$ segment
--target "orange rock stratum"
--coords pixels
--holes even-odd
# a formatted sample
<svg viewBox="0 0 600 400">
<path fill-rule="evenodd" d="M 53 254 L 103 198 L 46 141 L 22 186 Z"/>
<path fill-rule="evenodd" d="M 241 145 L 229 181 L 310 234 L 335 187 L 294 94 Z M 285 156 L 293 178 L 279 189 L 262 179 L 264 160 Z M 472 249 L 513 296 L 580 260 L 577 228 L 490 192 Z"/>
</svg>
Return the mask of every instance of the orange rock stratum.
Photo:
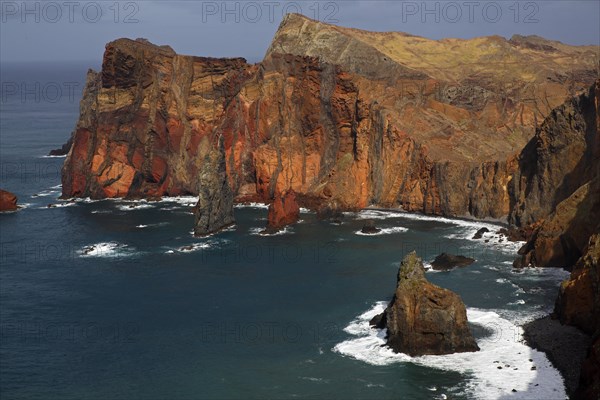
<svg viewBox="0 0 600 400">
<path fill-rule="evenodd" d="M 502 218 L 510 213 L 508 184 L 517 165 L 515 157 L 554 108 L 591 85 L 597 76 L 598 46 L 569 46 L 537 37 L 515 36 L 509 40 L 494 36 L 465 40 L 457 39 L 431 40 L 402 33 L 376 33 L 328 25 L 292 13 L 284 19 L 262 63 L 251 65 L 243 59 L 217 59 L 177 55 L 169 46 L 156 46 L 144 40 L 119 39 L 106 45 L 101 73 L 89 72 L 72 146 L 63 169 L 63 197 L 153 197 L 165 195 L 199 194 L 199 170 L 221 134 L 224 138 L 227 176 L 236 200 L 271 200 L 275 194 L 294 190 L 303 204 L 336 203 L 341 210 L 376 205 L 446 215 Z"/>
</svg>

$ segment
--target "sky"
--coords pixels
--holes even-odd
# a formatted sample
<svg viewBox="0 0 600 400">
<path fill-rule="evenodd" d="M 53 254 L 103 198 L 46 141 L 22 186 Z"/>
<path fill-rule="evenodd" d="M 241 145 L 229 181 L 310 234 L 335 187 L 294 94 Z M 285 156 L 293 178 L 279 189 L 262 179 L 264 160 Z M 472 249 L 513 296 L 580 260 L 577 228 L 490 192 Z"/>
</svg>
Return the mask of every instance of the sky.
<svg viewBox="0 0 600 400">
<path fill-rule="evenodd" d="M 460 38 L 494 35 L 510 38 L 513 34 L 536 35 L 570 44 L 600 44 L 600 0 L 572 1 L 461 0 L 457 1 L 219 1 L 81 1 L 69 0 L 47 1 L 12 1 L 0 0 L 0 62 L 88 61 L 94 65 L 100 62 L 106 43 L 121 37 L 145 38 L 156 44 L 168 44 L 178 53 L 202 56 L 223 57 L 243 57 L 254 63 L 262 59 L 285 12 L 298 12 L 318 20 L 344 26 L 376 31 L 399 31 L 435 39 L 451 37 Z"/>
</svg>

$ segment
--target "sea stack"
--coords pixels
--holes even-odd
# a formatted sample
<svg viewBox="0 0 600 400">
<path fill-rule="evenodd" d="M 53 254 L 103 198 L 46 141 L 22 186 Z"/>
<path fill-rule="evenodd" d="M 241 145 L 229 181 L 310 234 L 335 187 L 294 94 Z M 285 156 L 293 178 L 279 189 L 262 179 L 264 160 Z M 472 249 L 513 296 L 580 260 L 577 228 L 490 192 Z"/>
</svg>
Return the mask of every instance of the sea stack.
<svg viewBox="0 0 600 400">
<path fill-rule="evenodd" d="M 229 184 L 226 171 L 225 152 L 223 137 L 221 135 L 218 140 L 217 148 L 210 151 L 205 160 L 199 175 L 199 198 L 195 210 L 195 227 L 194 232 L 196 236 L 205 236 L 214 233 L 235 223 L 233 210 L 234 200 L 233 192 Z"/>
<path fill-rule="evenodd" d="M 0 189 L 0 212 L 10 211 L 14 211 L 18 209 L 17 202 L 17 198 L 13 193 Z"/>
<path fill-rule="evenodd" d="M 396 291 L 392 300 L 385 311 L 370 322 L 380 328 L 387 328 L 387 345 L 396 352 L 403 353 L 413 356 L 450 354 L 458 352 L 471 352 L 479 350 L 468 325 L 465 306 L 461 299 L 456 293 L 432 284 L 426 278 L 422 260 L 413 251 L 404 258 L 399 269 Z"/>
<path fill-rule="evenodd" d="M 260 233 L 265 234 L 272 234 L 278 232 L 286 226 L 295 223 L 299 220 L 300 209 L 296 197 L 296 193 L 292 190 L 288 190 L 285 194 L 276 195 L 273 201 L 269 206 L 267 227 Z"/>
</svg>

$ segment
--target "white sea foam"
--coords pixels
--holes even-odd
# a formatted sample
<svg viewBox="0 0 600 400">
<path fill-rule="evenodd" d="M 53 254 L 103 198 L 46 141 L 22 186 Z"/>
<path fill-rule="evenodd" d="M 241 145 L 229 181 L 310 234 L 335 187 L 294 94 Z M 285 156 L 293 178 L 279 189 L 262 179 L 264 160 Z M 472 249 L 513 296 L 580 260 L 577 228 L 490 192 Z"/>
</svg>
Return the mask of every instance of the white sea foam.
<svg viewBox="0 0 600 400">
<path fill-rule="evenodd" d="M 524 305 L 525 303 L 525 301 L 521 299 L 517 300 L 518 301 L 508 303 L 508 305 Z"/>
<path fill-rule="evenodd" d="M 384 344 L 386 331 L 373 329 L 369 326 L 370 319 L 385 310 L 386 302 L 378 302 L 369 310 L 359 316 L 343 330 L 356 337 L 337 344 L 332 351 L 375 365 L 388 365 L 400 362 L 410 362 L 432 368 L 454 371 L 471 375 L 473 392 L 470 397 L 482 399 L 498 399 L 508 395 L 512 399 L 520 399 L 543 398 L 548 399 L 567 398 L 562 378 L 543 353 L 532 349 L 523 344 L 521 330 L 511 322 L 499 316 L 496 312 L 471 308 L 467 310 L 469 322 L 483 326 L 490 330 L 490 336 L 476 340 L 481 350 L 477 352 L 459 353 L 441 356 L 431 356 L 411 357 L 405 354 L 394 352 Z M 534 365 L 537 370 L 531 370 Z"/>
<path fill-rule="evenodd" d="M 524 242 L 513 242 L 509 241 L 502 235 L 496 234 L 497 231 L 505 226 L 498 222 L 470 220 L 427 215 L 405 212 L 401 210 L 391 210 L 365 209 L 358 212 L 346 212 L 345 215 L 353 217 L 356 219 L 374 219 L 378 220 L 393 219 L 406 219 L 420 221 L 430 221 L 443 223 L 453 225 L 459 228 L 458 232 L 454 232 L 444 236 L 449 239 L 455 239 L 468 240 L 483 246 L 490 246 L 496 249 L 504 252 L 515 253 L 521 248 Z M 484 233 L 481 239 L 472 239 L 476 232 L 482 228 L 487 228 L 489 232 Z"/>
<path fill-rule="evenodd" d="M 344 212 L 343 214 L 347 216 L 353 217 L 356 219 L 364 220 L 367 219 L 374 219 L 383 220 L 393 218 L 399 218 L 405 215 L 401 212 L 397 211 L 390 211 L 370 209 L 364 209 L 358 212 Z"/>
<path fill-rule="evenodd" d="M 534 267 L 530 268 L 515 269 L 511 270 L 511 274 L 520 275 L 522 279 L 531 280 L 551 280 L 557 283 L 569 278 L 570 272 L 565 270 L 562 268 L 537 268 Z"/>
<path fill-rule="evenodd" d="M 164 196 L 158 201 L 161 202 L 174 202 L 182 204 L 187 205 L 191 204 L 194 205 L 196 204 L 198 200 L 198 196 Z"/>
<path fill-rule="evenodd" d="M 137 203 L 123 204 L 115 206 L 120 210 L 125 211 L 126 211 L 155 208 L 154 207 L 153 205 L 141 202 L 139 203 L 135 202 Z"/>
<path fill-rule="evenodd" d="M 423 263 L 424 268 L 427 273 L 435 273 L 444 272 L 440 270 L 435 270 L 431 264 L 432 263 L 424 262 Z"/>
<path fill-rule="evenodd" d="M 293 228 L 289 226 L 287 226 L 282 229 L 274 233 L 266 234 L 260 233 L 263 232 L 265 228 L 263 227 L 255 227 L 250 229 L 249 232 L 251 235 L 262 236 L 277 236 L 281 235 L 292 234 L 293 232 Z"/>
<path fill-rule="evenodd" d="M 360 230 L 355 232 L 356 235 L 367 236 L 374 236 L 391 234 L 398 233 L 407 232 L 408 230 L 407 228 L 403 227 L 392 227 L 388 228 L 380 228 L 380 231 L 376 233 L 364 233 Z"/>
<path fill-rule="evenodd" d="M 252 202 L 250 203 L 237 204 L 233 207 L 238 208 L 251 208 L 268 209 L 269 205 L 268 204 Z"/>
<path fill-rule="evenodd" d="M 45 155 L 38 157 L 41 158 L 64 158 L 66 157 L 66 153 L 65 155 Z"/>
<path fill-rule="evenodd" d="M 43 197 L 53 196 L 61 192 L 58 190 L 46 190 L 35 194 L 30 197 L 34 198 Z"/>
<path fill-rule="evenodd" d="M 141 224 L 136 226 L 136 228 L 142 229 L 150 227 L 155 227 L 167 225 L 170 223 L 168 222 L 159 222 L 161 223 L 149 224 Z"/>
<path fill-rule="evenodd" d="M 39 207 L 39 209 L 46 209 L 61 208 L 73 206 L 77 205 L 77 203 L 72 201 L 67 201 L 65 202 L 53 203 L 46 206 Z"/>
<path fill-rule="evenodd" d="M 181 246 L 175 248 L 171 248 L 165 251 L 165 254 L 188 253 L 196 252 L 196 251 L 214 248 L 221 245 L 226 244 L 231 242 L 225 239 L 211 239 L 204 241 Z"/>
<path fill-rule="evenodd" d="M 205 242 L 206 243 L 195 243 L 190 245 L 182 246 L 177 249 L 178 252 L 184 253 L 188 253 L 197 251 L 203 249 L 207 249 L 213 246 L 209 243 Z"/>
<path fill-rule="evenodd" d="M 132 248 L 125 244 L 114 242 L 103 242 L 85 246 L 77 252 L 82 257 L 105 257 L 109 258 L 130 256 L 135 253 Z"/>
<path fill-rule="evenodd" d="M 299 379 L 306 380 L 318 383 L 329 383 L 329 380 L 321 378 L 311 377 L 303 376 L 299 376 Z"/>
</svg>

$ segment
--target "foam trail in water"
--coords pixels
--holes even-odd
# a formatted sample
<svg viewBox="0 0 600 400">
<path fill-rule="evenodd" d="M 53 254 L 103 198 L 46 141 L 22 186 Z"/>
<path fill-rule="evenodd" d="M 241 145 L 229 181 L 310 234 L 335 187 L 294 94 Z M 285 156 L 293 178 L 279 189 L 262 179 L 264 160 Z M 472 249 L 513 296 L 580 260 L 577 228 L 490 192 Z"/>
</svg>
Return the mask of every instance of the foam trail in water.
<svg viewBox="0 0 600 400">
<path fill-rule="evenodd" d="M 263 232 L 265 228 L 257 227 L 252 228 L 248 231 L 251 235 L 260 236 L 277 236 L 281 235 L 292 234 L 294 230 L 289 226 L 287 226 L 282 229 L 274 233 L 264 234 L 260 232 Z"/>
<path fill-rule="evenodd" d="M 116 257 L 130 256 L 134 254 L 132 250 L 128 245 L 115 242 L 103 242 L 85 246 L 77 252 L 81 257 L 105 257 L 109 258 Z"/>
<path fill-rule="evenodd" d="M 237 208 L 251 208 L 268 209 L 269 205 L 268 204 L 251 202 L 251 203 L 236 204 L 234 207 Z"/>
<path fill-rule="evenodd" d="M 474 392 L 470 396 L 481 399 L 498 399 L 508 395 L 512 399 L 526 399 L 537 398 L 554 399 L 567 398 L 562 378 L 543 353 L 532 349 L 523 344 L 520 328 L 509 321 L 500 317 L 496 312 L 470 308 L 468 312 L 468 318 L 471 323 L 483 326 L 491 331 L 491 335 L 477 341 L 480 348 L 480 352 L 459 353 L 441 356 L 431 356 L 411 357 L 405 354 L 395 353 L 385 345 L 386 330 L 372 329 L 369 325 L 370 319 L 385 310 L 386 302 L 378 302 L 369 310 L 350 323 L 344 330 L 357 337 L 338 344 L 332 350 L 373 365 L 388 365 L 400 362 L 410 362 L 428 367 L 461 372 L 472 376 L 473 381 L 471 385 Z"/>
<path fill-rule="evenodd" d="M 367 236 L 373 236 L 390 234 L 397 233 L 407 232 L 408 230 L 407 228 L 403 227 L 391 227 L 389 228 L 380 228 L 379 227 L 380 231 L 376 233 L 364 233 L 360 230 L 355 232 L 356 235 Z"/>
</svg>

